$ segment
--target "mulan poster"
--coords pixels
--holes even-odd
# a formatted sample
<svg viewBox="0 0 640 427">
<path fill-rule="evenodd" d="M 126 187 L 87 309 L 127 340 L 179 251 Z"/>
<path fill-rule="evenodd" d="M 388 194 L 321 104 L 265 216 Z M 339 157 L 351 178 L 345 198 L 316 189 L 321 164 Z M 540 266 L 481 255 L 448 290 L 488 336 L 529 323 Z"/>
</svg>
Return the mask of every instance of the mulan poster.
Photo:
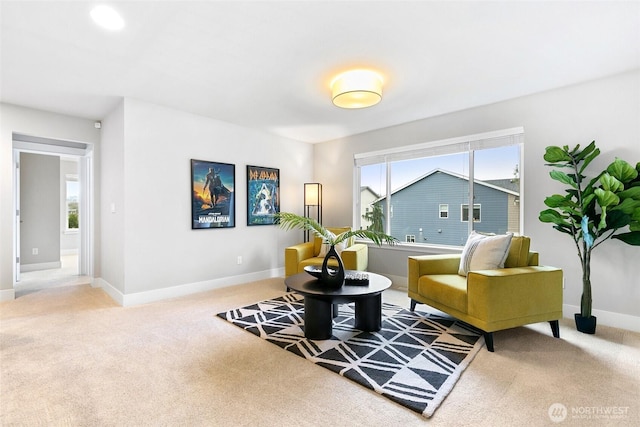
<svg viewBox="0 0 640 427">
<path fill-rule="evenodd" d="M 269 225 L 275 223 L 274 215 L 280 211 L 279 198 L 279 169 L 270 168 L 255 166 L 247 166 L 247 226 L 260 225 Z"/>
<path fill-rule="evenodd" d="M 223 228 L 235 227 L 235 165 L 230 164 L 191 159 L 192 221 L 192 229 Z"/>
</svg>

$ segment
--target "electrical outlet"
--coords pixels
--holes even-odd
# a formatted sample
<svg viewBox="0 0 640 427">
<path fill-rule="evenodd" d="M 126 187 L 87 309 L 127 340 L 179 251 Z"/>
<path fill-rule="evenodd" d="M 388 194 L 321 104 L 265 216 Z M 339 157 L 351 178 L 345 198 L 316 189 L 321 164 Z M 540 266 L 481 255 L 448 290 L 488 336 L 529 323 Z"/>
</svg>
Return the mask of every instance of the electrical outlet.
<svg viewBox="0 0 640 427">
<path fill-rule="evenodd" d="M 39 249 L 37 248 L 32 248 L 32 255 L 38 255 L 39 251 Z"/>
<path fill-rule="evenodd" d="M 238 265 L 242 264 L 242 256 L 238 256 L 237 259 L 237 263 Z"/>
</svg>

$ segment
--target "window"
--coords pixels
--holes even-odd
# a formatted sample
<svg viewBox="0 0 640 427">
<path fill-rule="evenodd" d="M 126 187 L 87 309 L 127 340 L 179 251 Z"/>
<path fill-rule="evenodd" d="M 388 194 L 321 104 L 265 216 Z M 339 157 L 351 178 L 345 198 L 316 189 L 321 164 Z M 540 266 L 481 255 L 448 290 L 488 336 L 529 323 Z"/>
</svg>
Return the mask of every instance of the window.
<svg viewBox="0 0 640 427">
<path fill-rule="evenodd" d="M 439 218 L 445 219 L 448 218 L 448 211 L 449 207 L 448 204 L 440 204 L 439 207 Z"/>
<path fill-rule="evenodd" d="M 461 207 L 461 221 L 466 222 L 470 221 L 469 220 L 469 205 L 467 204 L 462 204 Z M 479 204 L 474 204 L 473 209 L 473 221 L 476 222 L 480 222 L 481 220 L 481 205 Z"/>
<path fill-rule="evenodd" d="M 379 228 L 402 241 L 415 243 L 415 236 L 420 235 L 417 244 L 463 246 L 471 230 L 501 234 L 508 232 L 521 233 L 521 205 L 522 198 L 520 181 L 523 134 L 521 127 L 483 134 L 390 149 L 376 152 L 355 154 L 355 187 L 361 189 L 360 200 L 355 205 L 376 213 L 375 217 Z M 364 188 L 377 195 L 377 198 L 365 198 Z M 469 201 L 473 201 L 472 221 L 469 221 Z M 460 209 L 450 209 L 450 206 L 460 206 Z"/>
<path fill-rule="evenodd" d="M 79 225 L 79 185 L 78 180 L 76 175 L 66 175 L 66 182 L 66 231 L 70 232 L 78 231 Z"/>
<path fill-rule="evenodd" d="M 405 238 L 405 242 L 410 243 L 415 243 L 415 235 L 406 235 Z"/>
</svg>

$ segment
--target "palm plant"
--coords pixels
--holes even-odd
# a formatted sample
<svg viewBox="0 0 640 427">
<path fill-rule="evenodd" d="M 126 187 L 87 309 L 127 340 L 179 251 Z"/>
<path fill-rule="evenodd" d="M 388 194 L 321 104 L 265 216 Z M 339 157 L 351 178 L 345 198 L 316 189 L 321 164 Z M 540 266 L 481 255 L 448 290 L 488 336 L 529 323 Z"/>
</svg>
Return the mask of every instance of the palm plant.
<svg viewBox="0 0 640 427">
<path fill-rule="evenodd" d="M 356 237 L 369 239 L 379 246 L 383 243 L 393 245 L 400 241 L 396 238 L 379 231 L 361 229 L 348 231 L 335 235 L 312 218 L 305 217 L 292 213 L 282 212 L 275 215 L 275 222 L 279 224 L 284 230 L 299 229 L 311 231 L 315 235 L 323 239 L 323 241 L 331 246 L 334 246 L 352 237 Z"/>
<path fill-rule="evenodd" d="M 600 153 L 594 141 L 582 150 L 579 145 L 570 151 L 567 145 L 563 147 L 551 146 L 546 148 L 544 157 L 548 166 L 570 169 L 570 174 L 557 169 L 550 172 L 551 178 L 569 186 L 563 195 L 555 194 L 545 199 L 544 204 L 550 208 L 540 212 L 539 221 L 555 224 L 553 228 L 572 237 L 581 263 L 583 288 L 581 300 L 581 318 L 592 318 L 592 294 L 590 276 L 591 251 L 610 238 L 619 240 L 630 245 L 640 246 L 640 162 L 635 168 L 625 161 L 617 158 L 603 171 L 588 181 L 583 174 L 586 168 Z M 595 318 L 592 319 L 593 330 L 595 330 Z"/>
</svg>

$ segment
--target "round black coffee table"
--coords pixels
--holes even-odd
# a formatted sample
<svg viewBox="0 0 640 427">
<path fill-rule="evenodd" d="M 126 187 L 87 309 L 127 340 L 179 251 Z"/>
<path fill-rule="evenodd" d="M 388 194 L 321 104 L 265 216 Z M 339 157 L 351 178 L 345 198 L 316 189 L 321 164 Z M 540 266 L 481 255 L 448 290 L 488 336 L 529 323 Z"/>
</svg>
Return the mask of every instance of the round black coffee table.
<svg viewBox="0 0 640 427">
<path fill-rule="evenodd" d="M 305 337 L 314 340 L 325 340 L 331 338 L 333 317 L 337 316 L 339 304 L 355 302 L 355 328 L 369 332 L 381 330 L 381 310 L 382 304 L 381 293 L 391 286 L 391 281 L 386 277 L 373 273 L 366 272 L 369 278 L 369 285 L 350 285 L 346 284 L 339 289 L 335 290 L 326 289 L 318 279 L 305 272 L 286 277 L 284 285 L 304 296 L 304 329 Z"/>
</svg>

